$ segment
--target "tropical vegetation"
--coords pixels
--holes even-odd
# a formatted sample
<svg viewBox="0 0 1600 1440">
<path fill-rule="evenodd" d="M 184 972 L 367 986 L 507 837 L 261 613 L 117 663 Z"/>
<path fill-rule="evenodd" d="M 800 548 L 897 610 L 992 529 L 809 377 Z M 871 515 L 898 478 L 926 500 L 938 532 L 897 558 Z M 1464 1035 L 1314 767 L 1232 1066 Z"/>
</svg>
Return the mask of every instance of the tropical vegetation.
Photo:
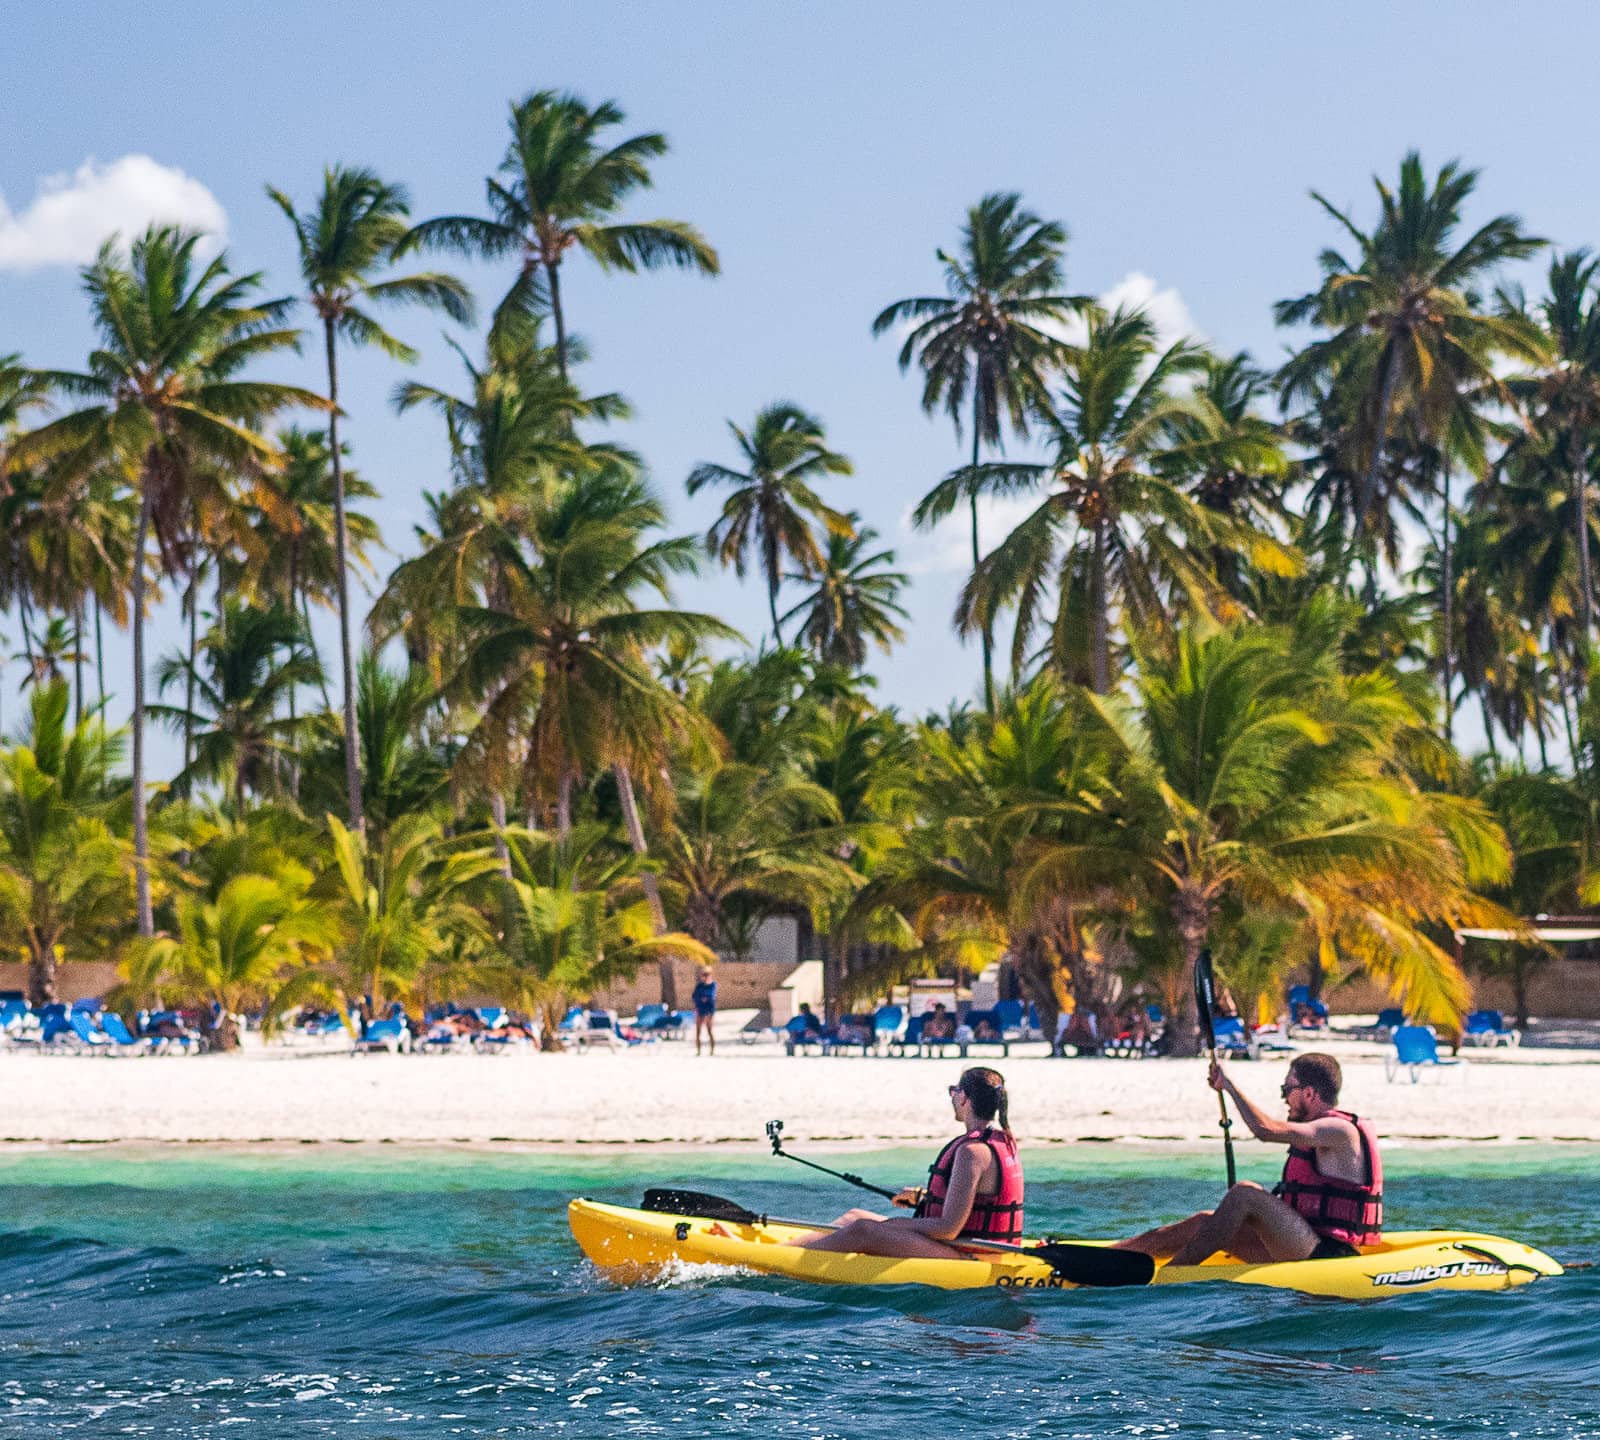
<svg viewBox="0 0 1600 1440">
<path fill-rule="evenodd" d="M 921 405 L 954 421 L 964 453 L 942 476 L 860 475 L 821 415 L 785 398 L 740 418 L 681 481 L 705 528 L 684 527 L 627 433 L 627 400 L 600 386 L 567 304 L 574 276 L 675 267 L 715 277 L 719 252 L 690 222 L 633 217 L 667 138 L 627 132 L 617 103 L 542 89 L 517 102 L 479 214 L 416 218 L 406 188 L 359 166 L 329 166 L 303 205 L 270 188 L 294 235 L 297 299 L 268 297 L 267 278 L 173 227 L 110 239 L 81 277 L 95 348 L 72 370 L 0 355 L 0 694 L 27 714 L 0 746 L 0 933 L 36 1002 L 56 997 L 62 965 L 120 961 L 125 1000 L 214 1006 L 222 1046 L 237 1012 L 412 1007 L 483 993 L 544 1016 L 654 965 L 671 1004 L 678 966 L 751 955 L 767 922 L 790 924 L 836 1015 L 917 974 L 970 978 L 1001 965 L 1050 1030 L 1071 1009 L 1109 1021 L 1136 996 L 1165 1004 L 1181 1050 L 1195 1038 L 1188 970 L 1206 947 L 1242 1001 L 1367 978 L 1418 1015 L 1451 1023 L 1473 995 L 1451 932 L 1497 929 L 1517 941 L 1467 958 L 1509 978 L 1520 1010 L 1547 951 L 1520 917 L 1592 904 L 1600 889 L 1600 693 L 1593 692 L 1595 473 L 1600 463 L 1600 264 L 1581 249 L 1552 253 L 1511 213 L 1477 221 L 1478 171 L 1406 155 L 1366 210 L 1318 203 L 1329 234 L 1305 293 L 1276 304 L 1288 356 L 1277 369 L 1163 329 L 1149 312 L 1068 292 L 1066 228 L 1007 191 L 980 197 L 937 265 L 942 287 L 860 317 L 918 371 Z M 905 712 L 868 669 L 908 641 L 913 571 L 869 523 L 891 481 L 916 488 L 913 526 L 959 525 L 969 557 L 952 625 L 982 655 L 981 687 L 922 718 Z M 458 382 L 402 381 L 392 407 L 435 427 L 447 455 L 411 537 L 379 533 L 383 481 L 363 458 L 383 414 L 344 411 L 339 360 L 355 346 L 410 363 L 420 350 L 379 320 L 408 309 L 449 321 Z M 680 603 L 683 581 L 716 563 L 759 592 L 747 614 L 715 616 Z M 463 279 L 410 263 L 423 250 L 510 270 L 481 332 Z M 125 728 L 109 721 L 104 628 L 128 628 L 134 657 Z M 285 383 L 279 365 L 308 338 L 321 343 L 318 389 Z M 152 720 L 182 739 L 182 762 L 153 776 L 145 733 Z M 317 611 L 337 620 L 338 662 L 317 652 Z M 148 634 L 164 593 L 180 602 L 172 633 Z M 1533 296 L 1517 265 L 1549 264 Z"/>
</svg>

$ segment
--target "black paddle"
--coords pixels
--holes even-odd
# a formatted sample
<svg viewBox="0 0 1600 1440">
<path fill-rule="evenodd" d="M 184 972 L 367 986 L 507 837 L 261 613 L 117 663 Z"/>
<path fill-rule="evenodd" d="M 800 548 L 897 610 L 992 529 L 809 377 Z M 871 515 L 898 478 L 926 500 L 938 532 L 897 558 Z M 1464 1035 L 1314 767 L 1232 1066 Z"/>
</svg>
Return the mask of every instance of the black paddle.
<svg viewBox="0 0 1600 1440">
<path fill-rule="evenodd" d="M 1103 1288 L 1148 1285 L 1155 1274 L 1155 1260 L 1140 1252 L 1056 1241 L 1026 1246 L 968 1239 L 953 1242 L 959 1249 L 1018 1254 L 1046 1261 L 1057 1276 L 1076 1285 Z M 831 1225 L 759 1214 L 728 1199 L 699 1192 L 653 1187 L 645 1192 L 641 1208 L 650 1212 L 752 1225 L 780 1224 L 821 1231 L 835 1229 Z"/>
<path fill-rule="evenodd" d="M 897 1193 L 872 1184 L 856 1174 L 838 1171 L 784 1151 L 781 1135 L 783 1120 L 772 1120 L 767 1123 L 766 1132 L 774 1155 L 789 1159 L 825 1174 L 842 1180 L 856 1187 L 892 1200 L 896 1198 Z"/>
<path fill-rule="evenodd" d="M 1215 1002 L 1215 987 L 1210 948 L 1206 946 L 1198 955 L 1195 962 L 1193 980 L 1195 996 L 1203 1038 L 1213 1064 L 1216 1063 L 1217 1052 L 1213 1021 L 1213 1009 Z M 1232 1122 L 1228 1110 L 1225 1093 L 1218 1090 L 1220 1121 L 1224 1142 L 1227 1182 L 1230 1188 L 1236 1183 L 1236 1165 L 1231 1132 Z"/>
</svg>

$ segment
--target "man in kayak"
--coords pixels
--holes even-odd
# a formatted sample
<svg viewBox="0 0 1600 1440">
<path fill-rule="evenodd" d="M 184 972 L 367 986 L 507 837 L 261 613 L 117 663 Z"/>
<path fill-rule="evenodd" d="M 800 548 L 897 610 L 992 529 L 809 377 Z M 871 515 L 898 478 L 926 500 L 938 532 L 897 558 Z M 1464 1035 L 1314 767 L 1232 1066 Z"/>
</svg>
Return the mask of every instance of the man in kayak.
<svg viewBox="0 0 1600 1440">
<path fill-rule="evenodd" d="M 1016 1243 L 1023 1234 L 1023 1175 L 1015 1141 L 1009 1129 L 1007 1096 L 1002 1076 L 990 1068 L 972 1067 L 948 1090 L 954 1117 L 963 1131 L 942 1148 L 930 1169 L 927 1187 L 902 1190 L 892 1202 L 915 1212 L 908 1216 L 885 1217 L 855 1209 L 838 1218 L 835 1229 L 794 1242 L 805 1248 L 907 1258 L 966 1258 L 953 1242 L 968 1239 Z"/>
<path fill-rule="evenodd" d="M 1209 1076 L 1212 1087 L 1232 1097 L 1245 1124 L 1260 1141 L 1290 1147 L 1280 1184 L 1271 1193 L 1250 1181 L 1232 1185 L 1217 1208 L 1118 1243 L 1118 1248 L 1138 1250 L 1176 1266 L 1198 1265 L 1222 1249 L 1250 1264 L 1350 1256 L 1382 1239 L 1382 1165 L 1376 1138 L 1368 1123 L 1337 1107 L 1342 1078 L 1338 1061 L 1326 1054 L 1308 1053 L 1295 1057 L 1281 1090 L 1288 1119 L 1273 1120 L 1245 1096 L 1215 1061 Z"/>
</svg>

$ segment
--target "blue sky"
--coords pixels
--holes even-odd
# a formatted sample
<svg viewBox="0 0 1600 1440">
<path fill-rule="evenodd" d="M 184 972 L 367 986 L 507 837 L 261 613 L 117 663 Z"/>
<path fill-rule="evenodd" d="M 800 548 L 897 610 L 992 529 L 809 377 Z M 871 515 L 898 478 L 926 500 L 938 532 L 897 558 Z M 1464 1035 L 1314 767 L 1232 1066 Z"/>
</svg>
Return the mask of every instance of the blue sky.
<svg viewBox="0 0 1600 1440">
<path fill-rule="evenodd" d="M 870 318 L 889 300 L 938 288 L 935 246 L 952 243 L 965 208 L 987 190 L 1012 189 L 1070 229 L 1069 288 L 1150 298 L 1163 323 L 1272 362 L 1284 348 L 1269 305 L 1314 283 L 1316 252 L 1337 237 L 1306 193 L 1312 186 L 1369 217 L 1372 173 L 1393 174 L 1406 148 L 1483 168 L 1479 218 L 1508 209 L 1563 246 L 1600 241 L 1587 92 L 1568 71 L 1600 41 L 1600 12 L 1580 4 L 1544 3 L 1509 25 L 1503 5 L 1011 5 L 985 10 L 925 3 L 475 4 L 162 4 L 155 12 L 106 3 L 22 7 L 8 17 L 0 74 L 9 122 L 0 168 L 0 346 L 45 366 L 77 366 L 90 339 L 72 251 L 141 208 L 170 209 L 222 226 L 235 268 L 264 270 L 272 294 L 295 287 L 290 237 L 263 184 L 308 198 L 326 161 L 366 164 L 411 187 L 416 216 L 481 209 L 482 181 L 502 153 L 508 100 L 550 86 L 622 103 L 632 130 L 664 130 L 674 148 L 631 213 L 691 219 L 721 251 L 725 274 L 715 281 L 673 274 L 606 278 L 580 259 L 563 274 L 571 324 L 593 347 L 586 383 L 627 394 L 637 414 L 615 433 L 642 454 L 680 529 L 704 529 L 713 504 L 685 499 L 681 481 L 698 459 L 731 459 L 724 423 L 784 397 L 816 411 L 857 468 L 828 498 L 864 513 L 914 574 L 909 641 L 878 668 L 882 697 L 917 713 L 975 693 L 980 666 L 948 624 L 961 574 L 961 534 L 912 535 L 905 520 L 916 499 L 961 458 L 949 421 L 921 415 L 915 380 L 897 373 L 893 344 L 870 337 Z M 372 354 L 347 361 L 348 434 L 358 468 L 384 492 L 376 511 L 392 550 L 405 551 L 424 490 L 447 482 L 444 438 L 428 415 L 394 416 L 387 397 L 402 371 Z M 681 595 L 760 636 L 765 595 L 710 572 Z M 453 385 L 459 372 L 436 320 L 401 315 L 395 327 L 422 350 L 421 378 Z M 311 349 L 274 373 L 315 385 L 321 376 Z M 468 277 L 491 303 L 509 276 L 477 268 Z M 108 649 L 112 685 L 127 695 L 125 645 Z M 176 643 L 174 621 L 161 617 L 154 650 Z"/>
</svg>

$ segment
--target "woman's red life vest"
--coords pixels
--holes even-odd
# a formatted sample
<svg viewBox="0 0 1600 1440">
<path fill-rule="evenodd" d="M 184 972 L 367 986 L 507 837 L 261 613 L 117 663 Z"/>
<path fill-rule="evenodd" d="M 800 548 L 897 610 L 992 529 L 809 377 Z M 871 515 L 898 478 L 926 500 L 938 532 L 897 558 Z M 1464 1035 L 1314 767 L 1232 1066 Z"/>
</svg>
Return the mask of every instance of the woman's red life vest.
<svg viewBox="0 0 1600 1440">
<path fill-rule="evenodd" d="M 1360 1139 L 1365 1184 L 1359 1184 L 1326 1176 L 1318 1169 L 1315 1149 L 1290 1147 L 1280 1183 L 1272 1192 L 1302 1216 L 1319 1236 L 1357 1246 L 1377 1244 L 1381 1239 L 1383 1216 L 1383 1170 L 1376 1138 L 1369 1124 L 1350 1112 L 1335 1110 L 1330 1113 L 1354 1124 Z"/>
<path fill-rule="evenodd" d="M 1009 1242 L 1019 1240 L 1023 1233 L 1024 1178 L 1015 1142 L 1006 1132 L 987 1127 L 955 1138 L 942 1148 L 930 1169 L 925 1194 L 915 1213 L 920 1217 L 935 1218 L 941 1215 L 959 1149 L 970 1142 L 988 1145 L 998 1167 L 998 1184 L 994 1195 L 975 1195 L 968 1218 L 959 1233 L 960 1237 Z"/>
</svg>

